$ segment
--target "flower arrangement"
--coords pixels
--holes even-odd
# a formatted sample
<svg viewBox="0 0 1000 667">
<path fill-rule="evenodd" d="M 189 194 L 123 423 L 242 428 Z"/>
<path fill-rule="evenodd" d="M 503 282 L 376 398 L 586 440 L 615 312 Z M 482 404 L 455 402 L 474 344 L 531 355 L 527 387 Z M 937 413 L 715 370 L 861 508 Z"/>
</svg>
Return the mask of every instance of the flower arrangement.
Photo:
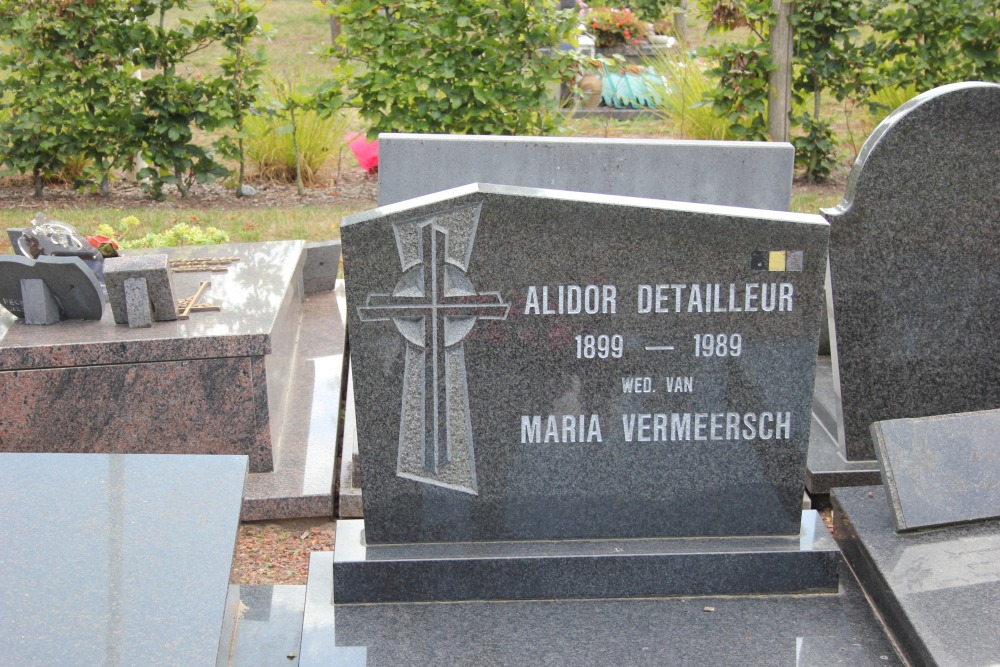
<svg viewBox="0 0 1000 667">
<path fill-rule="evenodd" d="M 596 47 L 601 48 L 633 44 L 637 44 L 645 37 L 647 29 L 645 24 L 628 8 L 620 8 L 600 7 L 587 10 L 586 24 L 589 31 L 595 36 Z"/>
</svg>

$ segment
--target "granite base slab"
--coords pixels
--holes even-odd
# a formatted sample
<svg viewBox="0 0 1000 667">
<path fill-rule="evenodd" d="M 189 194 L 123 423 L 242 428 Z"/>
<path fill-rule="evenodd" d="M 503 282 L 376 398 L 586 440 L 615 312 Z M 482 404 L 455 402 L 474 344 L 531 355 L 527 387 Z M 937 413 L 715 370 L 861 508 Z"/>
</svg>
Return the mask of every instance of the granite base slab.
<svg viewBox="0 0 1000 667">
<path fill-rule="evenodd" d="M 837 400 L 831 357 L 819 356 L 817 360 L 812 419 L 807 457 L 805 486 L 810 495 L 828 495 L 833 488 L 880 484 L 881 476 L 878 460 L 847 460 L 838 442 Z"/>
<path fill-rule="evenodd" d="M 854 580 L 846 572 L 840 588 L 832 594 L 626 599 L 429 603 L 341 604 L 333 586 L 332 553 L 312 554 L 299 665 L 305 667 L 335 664 L 342 667 L 424 666 L 481 667 L 518 665 L 577 666 L 584 665 L 739 665 L 805 667 L 848 665 L 855 667 L 902 665 Z"/>
<path fill-rule="evenodd" d="M 219 655 L 229 651 L 235 608 L 227 594 L 247 461 L 245 456 L 2 453 L 0 457 L 0 521 L 5 535 L 0 540 L 0 665 L 160 665 L 215 666 Z"/>
<path fill-rule="evenodd" d="M 344 365 L 345 330 L 342 324 L 342 307 L 335 291 L 309 293 L 302 302 L 302 318 L 298 333 L 298 347 L 291 369 L 282 432 L 275 449 L 275 466 L 273 472 L 249 474 L 247 482 L 242 517 L 246 521 L 311 517 L 332 517 L 334 513 L 334 480 Z"/>
<path fill-rule="evenodd" d="M 264 586 L 232 585 L 229 592 L 241 603 L 242 612 L 239 619 L 231 652 L 226 661 L 220 660 L 220 664 L 232 667 L 271 667 L 278 665 L 293 667 L 299 664 L 298 654 L 301 638 L 306 589 L 306 585 Z"/>
<path fill-rule="evenodd" d="M 1000 663 L 1000 639 L 992 613 L 1000 604 L 1000 522 L 992 521 L 899 534 L 894 530 L 884 486 L 835 489 L 833 494 L 835 535 L 845 557 L 899 645 L 904 656 L 914 665 L 981 667 Z"/>
<path fill-rule="evenodd" d="M 727 538 L 666 538 L 409 544 L 405 545 L 364 545 L 364 520 L 337 521 L 334 570 L 339 602 L 349 603 L 535 599 L 555 599 L 829 592 L 837 589 L 839 553 L 816 511 L 803 511 L 801 535 Z"/>
</svg>

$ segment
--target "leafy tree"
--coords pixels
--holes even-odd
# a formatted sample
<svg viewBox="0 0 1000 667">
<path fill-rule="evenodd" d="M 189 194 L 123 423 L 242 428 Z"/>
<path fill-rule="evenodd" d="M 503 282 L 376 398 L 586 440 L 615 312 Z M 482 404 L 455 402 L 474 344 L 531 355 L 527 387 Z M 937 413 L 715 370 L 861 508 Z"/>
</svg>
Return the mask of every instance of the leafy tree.
<svg viewBox="0 0 1000 667">
<path fill-rule="evenodd" d="M 829 121 L 821 116 L 822 96 L 824 91 L 831 94 L 839 101 L 860 90 L 865 80 L 865 61 L 859 44 L 860 34 L 858 27 L 870 18 L 863 0 L 798 0 L 789 21 L 793 25 L 795 46 L 793 95 L 800 105 L 811 101 L 812 108 L 797 115 L 791 120 L 805 132 L 793 140 L 796 150 L 796 160 L 805 170 L 806 177 L 811 180 L 825 180 L 830 174 L 836 143 Z"/>
<path fill-rule="evenodd" d="M 440 132 L 487 134 L 539 134 L 551 132 L 561 118 L 554 112 L 554 101 L 550 99 L 549 84 L 570 78 L 577 52 L 559 49 L 560 43 L 571 41 L 577 22 L 576 10 L 559 11 L 550 0 L 512 0 L 500 3 L 489 0 L 343 0 L 326 8 L 344 28 L 330 54 L 337 57 L 332 83 L 321 98 L 323 110 L 330 111 L 345 105 L 357 107 L 362 118 L 370 124 L 369 138 L 383 131 Z"/>
<path fill-rule="evenodd" d="M 244 120 L 260 98 L 264 59 L 263 47 L 253 48 L 251 42 L 264 36 L 257 14 L 263 6 L 242 0 L 212 0 L 216 21 L 220 27 L 222 42 L 226 49 L 226 54 L 220 61 L 226 85 L 225 95 L 235 133 L 234 137 L 224 136 L 217 144 L 223 154 L 238 160 L 238 181 L 236 192 L 238 197 L 242 196 L 245 179 L 245 156 L 244 143 L 247 136 Z"/>
<path fill-rule="evenodd" d="M 138 148 L 134 130 L 138 82 L 131 76 L 134 69 L 128 61 L 129 25 L 120 21 L 127 4 L 124 0 L 90 3 L 48 2 L 44 0 L 0 0 L 0 32 L 7 35 L 8 48 L 0 54 L 0 66 L 8 72 L 2 86 L 11 112 L 0 127 L 7 144 L 1 148 L 3 160 L 17 171 L 33 173 L 36 197 L 42 195 L 44 173 L 59 169 L 66 161 L 83 155 L 88 160 L 87 173 L 100 181 L 103 195 L 108 193 L 108 172 L 125 163 Z"/>
<path fill-rule="evenodd" d="M 707 73 L 718 78 L 719 85 L 708 93 L 716 113 L 729 120 L 731 134 L 739 139 L 762 140 L 767 138 L 767 114 L 768 74 L 774 67 L 769 51 L 768 36 L 773 15 L 771 0 L 699 0 L 701 10 L 709 19 L 709 31 L 724 32 L 744 28 L 748 34 L 743 41 L 732 40 L 722 44 L 705 48 L 702 53 L 716 63 Z"/>
<path fill-rule="evenodd" d="M 925 90 L 947 83 L 966 80 L 1000 81 L 1000 6 L 996 0 L 911 0 L 905 3 L 874 0 L 876 10 L 872 23 L 875 32 L 869 44 L 876 65 L 884 83 L 891 85 L 916 84 L 918 89 Z"/>
</svg>

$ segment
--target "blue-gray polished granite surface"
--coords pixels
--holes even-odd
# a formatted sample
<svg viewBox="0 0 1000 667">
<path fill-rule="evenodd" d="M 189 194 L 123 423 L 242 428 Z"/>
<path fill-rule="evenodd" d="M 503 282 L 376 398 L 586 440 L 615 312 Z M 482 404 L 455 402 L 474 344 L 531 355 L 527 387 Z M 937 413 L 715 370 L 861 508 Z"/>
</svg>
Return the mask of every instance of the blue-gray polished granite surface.
<svg viewBox="0 0 1000 667">
<path fill-rule="evenodd" d="M 519 665 L 546 665 L 551 667 L 704 665 L 774 667 L 870 667 L 902 664 L 849 573 L 844 572 L 840 589 L 835 594 L 638 599 L 494 602 L 346 604 L 333 605 L 332 553 L 313 553 L 310 568 L 300 666 L 336 665 L 340 667 L 485 667 Z"/>
<path fill-rule="evenodd" d="M 1000 517 L 1000 449 L 997 444 L 1000 427 L 1000 410 L 985 411 L 909 419 L 887 420 L 874 423 L 871 430 L 890 503 L 894 525 L 899 531 Z"/>
<path fill-rule="evenodd" d="M 866 141 L 851 172 L 844 200 L 835 208 L 825 211 L 831 224 L 830 257 L 833 309 L 836 324 L 834 360 L 838 363 L 845 432 L 841 441 L 850 460 L 875 458 L 868 427 L 875 421 L 1000 408 L 1000 336 L 1000 225 L 1000 84 L 964 83 L 940 87 L 912 99 L 887 117 Z"/>
<path fill-rule="evenodd" d="M 155 323 L 151 328 L 135 328 L 116 324 L 109 307 L 100 321 L 69 321 L 47 327 L 27 326 L 7 312 L 0 315 L 0 451 L 25 452 L 173 453 L 247 454 L 252 472 L 270 472 L 274 466 L 273 447 L 280 433 L 301 310 L 304 245 L 302 240 L 128 251 L 136 254 L 166 252 L 171 260 L 227 256 L 237 260 L 224 272 L 176 272 L 171 279 L 176 298 L 193 297 L 202 281 L 212 284 L 200 299 L 221 307 L 219 312 L 194 312 L 189 319 Z"/>
<path fill-rule="evenodd" d="M 473 185 L 347 217 L 341 227 L 367 543 L 777 535 L 798 535 L 822 304 L 828 227 L 820 216 L 500 186 Z M 739 498 L 737 512 L 722 498 Z"/>
<path fill-rule="evenodd" d="M 129 455 L 111 454 L 4 454 L 0 454 L 0 521 L 4 535 L 0 543 L 0 665 L 174 665 L 186 667 L 215 665 L 221 647 L 226 651 L 232 638 L 224 636 L 229 580 L 247 464 L 246 456 Z"/>
<path fill-rule="evenodd" d="M 834 534 L 848 562 L 894 636 L 903 653 L 913 665 L 936 665 L 952 667 L 986 667 L 1000 663 L 1000 635 L 996 631 L 995 611 L 1000 605 L 1000 522 L 993 521 L 899 533 L 894 530 L 884 486 L 835 489 L 832 495 L 834 506 Z"/>
</svg>

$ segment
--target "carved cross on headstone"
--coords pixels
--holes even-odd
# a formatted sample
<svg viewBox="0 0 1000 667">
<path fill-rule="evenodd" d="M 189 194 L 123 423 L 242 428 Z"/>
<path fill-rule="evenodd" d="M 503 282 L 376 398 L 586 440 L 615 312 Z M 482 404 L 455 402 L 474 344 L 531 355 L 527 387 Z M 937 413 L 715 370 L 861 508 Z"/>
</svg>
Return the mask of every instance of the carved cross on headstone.
<svg viewBox="0 0 1000 667">
<path fill-rule="evenodd" d="M 359 309 L 361 321 L 392 321 L 406 341 L 397 471 L 398 476 L 477 495 L 477 486 L 463 341 L 478 320 L 506 320 L 510 307 L 497 292 L 477 292 L 466 274 L 478 224 L 479 204 L 395 224 L 394 231 L 403 274 L 391 294 L 371 294 Z"/>
</svg>

